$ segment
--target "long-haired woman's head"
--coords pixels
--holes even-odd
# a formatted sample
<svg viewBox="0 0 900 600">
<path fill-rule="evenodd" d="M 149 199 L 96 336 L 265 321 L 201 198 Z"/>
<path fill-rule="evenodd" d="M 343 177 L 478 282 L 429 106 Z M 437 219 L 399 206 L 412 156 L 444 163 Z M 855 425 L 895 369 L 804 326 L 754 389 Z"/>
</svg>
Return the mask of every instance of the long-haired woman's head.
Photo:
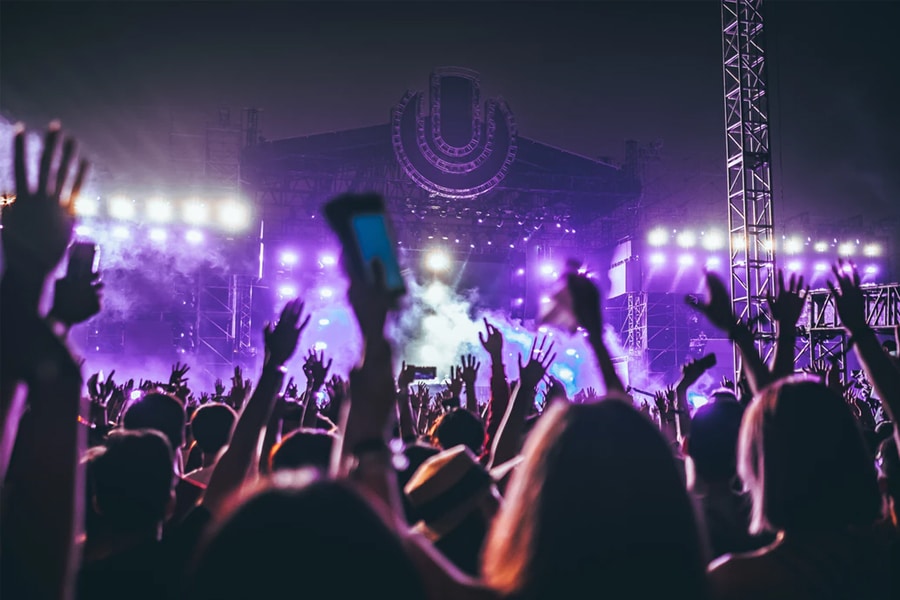
<svg viewBox="0 0 900 600">
<path fill-rule="evenodd" d="M 219 600 L 285 597 L 289 594 L 315 598 L 386 597 L 401 599 L 419 599 L 424 597 L 419 576 L 398 538 L 364 497 L 347 483 L 319 479 L 313 470 L 280 473 L 238 505 L 213 531 L 201 552 L 194 575 L 191 596 L 197 600 Z"/>
<path fill-rule="evenodd" d="M 705 564 L 693 509 L 667 443 L 649 421 L 625 402 L 611 399 L 588 405 L 555 404 L 543 415 L 526 443 L 523 461 L 508 488 L 505 503 L 491 529 L 483 558 L 483 570 L 488 583 L 503 594 L 526 598 L 564 597 L 594 588 L 605 597 L 642 597 L 677 590 L 680 596 L 696 598 L 705 596 Z"/>
<path fill-rule="evenodd" d="M 853 416 L 842 398 L 825 386 L 804 376 L 795 376 L 775 383 L 763 390 L 746 412 L 741 427 L 738 454 L 738 472 L 753 501 L 751 530 L 819 531 L 869 525 L 879 517 L 880 500 L 875 469 Z"/>
</svg>

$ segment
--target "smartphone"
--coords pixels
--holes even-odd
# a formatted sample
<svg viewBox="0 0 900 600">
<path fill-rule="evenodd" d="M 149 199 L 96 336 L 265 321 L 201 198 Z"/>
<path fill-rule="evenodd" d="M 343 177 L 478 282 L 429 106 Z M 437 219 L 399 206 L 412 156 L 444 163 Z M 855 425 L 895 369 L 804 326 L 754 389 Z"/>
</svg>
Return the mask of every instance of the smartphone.
<svg viewBox="0 0 900 600">
<path fill-rule="evenodd" d="M 99 251 L 98 247 L 95 243 L 87 241 L 76 241 L 70 246 L 69 253 L 66 277 L 70 279 L 93 279 L 98 271 L 99 265 Z"/>
<path fill-rule="evenodd" d="M 373 265 L 378 262 L 383 272 L 386 290 L 397 299 L 406 293 L 406 288 L 397 256 L 395 238 L 391 224 L 387 216 L 384 199 L 376 194 L 344 194 L 328 202 L 324 208 L 325 217 L 343 245 L 345 264 L 351 275 L 373 284 L 375 278 Z"/>
<path fill-rule="evenodd" d="M 414 371 L 414 380 L 427 380 L 436 379 L 437 375 L 437 368 L 433 366 L 429 367 L 417 366 L 411 367 Z"/>
</svg>

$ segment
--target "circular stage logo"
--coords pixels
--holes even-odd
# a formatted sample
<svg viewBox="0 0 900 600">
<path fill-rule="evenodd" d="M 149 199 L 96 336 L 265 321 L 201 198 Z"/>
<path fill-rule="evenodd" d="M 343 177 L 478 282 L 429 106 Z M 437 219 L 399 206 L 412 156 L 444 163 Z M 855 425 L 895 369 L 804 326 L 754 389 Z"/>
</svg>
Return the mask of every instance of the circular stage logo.
<svg viewBox="0 0 900 600">
<path fill-rule="evenodd" d="M 448 67 L 434 70 L 431 76 L 430 98 L 430 117 L 423 113 L 423 92 L 407 92 L 392 112 L 392 143 L 397 159 L 407 175 L 429 193 L 449 198 L 472 198 L 489 191 L 502 181 L 515 159 L 517 148 L 517 136 L 514 118 L 506 103 L 501 98 L 486 101 L 483 114 L 480 102 L 479 74 L 467 69 Z"/>
</svg>

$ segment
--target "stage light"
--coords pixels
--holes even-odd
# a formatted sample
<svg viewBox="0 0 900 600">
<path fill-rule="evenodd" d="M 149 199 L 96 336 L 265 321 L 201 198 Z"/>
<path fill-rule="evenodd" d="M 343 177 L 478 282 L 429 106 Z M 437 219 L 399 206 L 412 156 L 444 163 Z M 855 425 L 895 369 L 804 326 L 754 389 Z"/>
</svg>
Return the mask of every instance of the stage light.
<svg viewBox="0 0 900 600">
<path fill-rule="evenodd" d="M 170 222 L 174 217 L 174 210 L 171 204 L 162 198 L 151 198 L 147 203 L 145 209 L 146 215 L 148 220 L 161 223 Z"/>
<path fill-rule="evenodd" d="M 800 260 L 789 261 L 786 266 L 788 271 L 796 273 L 802 269 L 802 264 Z"/>
<path fill-rule="evenodd" d="M 295 298 L 297 295 L 297 289 L 294 285 L 288 284 L 283 284 L 278 287 L 278 294 L 283 298 Z"/>
<path fill-rule="evenodd" d="M 881 256 L 881 246 L 876 243 L 871 243 L 865 245 L 863 249 L 864 256 L 871 257 Z"/>
<path fill-rule="evenodd" d="M 447 253 L 439 249 L 432 249 L 426 255 L 426 265 L 429 270 L 433 272 L 442 272 L 447 270 L 450 266 L 450 258 Z"/>
<path fill-rule="evenodd" d="M 544 262 L 540 267 L 540 272 L 542 276 L 547 277 L 552 277 L 554 273 L 555 269 L 554 265 L 548 262 Z"/>
<path fill-rule="evenodd" d="M 121 220 L 128 220 L 134 218 L 136 210 L 133 201 L 127 198 L 121 196 L 110 199 L 108 207 L 109 215 L 113 218 Z"/>
<path fill-rule="evenodd" d="M 731 235 L 731 244 L 733 249 L 743 249 L 745 242 L 745 238 L 744 234 L 740 233 L 736 233 Z"/>
<path fill-rule="evenodd" d="M 297 264 L 299 258 L 296 252 L 290 251 L 283 251 L 280 255 L 280 261 L 282 265 L 288 266 L 292 266 Z"/>
<path fill-rule="evenodd" d="M 198 230 L 193 229 L 186 232 L 185 237 L 186 241 L 192 244 L 198 244 L 203 241 L 204 237 L 202 232 Z"/>
<path fill-rule="evenodd" d="M 828 263 L 824 262 L 817 262 L 814 266 L 814 270 L 817 272 L 822 272 L 827 271 L 829 267 Z"/>
<path fill-rule="evenodd" d="M 121 226 L 117 226 L 112 229 L 112 236 L 119 239 L 126 239 L 130 238 L 130 231 L 127 227 Z"/>
<path fill-rule="evenodd" d="M 864 272 L 867 275 L 877 275 L 879 270 L 877 266 L 875 265 L 869 265 L 865 267 Z"/>
<path fill-rule="evenodd" d="M 851 242 L 847 242 L 839 245 L 838 248 L 838 254 L 841 256 L 852 256 L 856 250 L 856 246 Z"/>
<path fill-rule="evenodd" d="M 717 268 L 721 266 L 721 261 L 720 257 L 716 256 L 709 256 L 706 261 L 705 264 L 707 268 L 712 269 Z"/>
<path fill-rule="evenodd" d="M 524 303 L 524 298 L 518 297 L 520 298 L 516 298 L 513 303 L 516 306 L 522 306 Z"/>
<path fill-rule="evenodd" d="M 774 251 L 775 247 L 774 240 L 770 239 L 762 239 L 758 241 L 762 247 L 767 251 Z"/>
<path fill-rule="evenodd" d="M 321 326 L 326 326 L 330 324 L 330 320 L 326 318 L 321 318 L 323 319 L 319 319 L 318 324 Z"/>
<path fill-rule="evenodd" d="M 704 249 L 714 251 L 722 249 L 725 244 L 725 238 L 720 232 L 713 230 L 705 233 L 702 238 L 702 245 Z"/>
<path fill-rule="evenodd" d="M 197 225 L 205 224 L 209 218 L 209 209 L 205 204 L 197 200 L 191 200 L 186 202 L 183 209 L 183 217 L 184 221 L 190 224 Z"/>
<path fill-rule="evenodd" d="M 678 264 L 683 267 L 690 266 L 694 264 L 694 256 L 690 254 L 681 254 L 678 259 Z"/>
<path fill-rule="evenodd" d="M 665 245 L 669 239 L 669 234 L 664 228 L 657 228 L 652 230 L 648 234 L 647 241 L 649 245 L 656 247 Z"/>
<path fill-rule="evenodd" d="M 573 357 L 577 356 L 577 351 L 574 349 L 570 348 L 565 351 L 565 354 L 568 356 Z"/>
<path fill-rule="evenodd" d="M 516 275 L 520 276 L 524 275 L 525 271 L 525 269 L 524 268 L 520 268 L 516 271 Z"/>
<path fill-rule="evenodd" d="M 564 366 L 559 368 L 557 373 L 560 380 L 570 383 L 574 380 L 574 372 L 567 367 Z"/>
<path fill-rule="evenodd" d="M 814 250 L 821 253 L 827 251 L 829 247 L 828 243 L 823 241 L 819 241 L 814 244 Z"/>
<path fill-rule="evenodd" d="M 328 346 L 326 342 L 322 341 L 318 341 L 313 346 L 314 350 L 318 352 L 326 350 Z"/>
<path fill-rule="evenodd" d="M 99 204 L 98 199 L 82 196 L 77 199 L 74 206 L 75 215 L 89 217 L 96 216 L 99 212 Z"/>
<path fill-rule="evenodd" d="M 152 241 L 157 242 L 164 242 L 167 238 L 167 234 L 166 230 L 159 228 L 154 228 L 149 231 L 149 237 Z"/>
<path fill-rule="evenodd" d="M 540 298 L 540 303 L 542 304 L 546 304 L 550 302 L 552 300 L 549 298 L 550 297 L 544 296 Z"/>
<path fill-rule="evenodd" d="M 220 224 L 226 229 L 230 231 L 238 231 L 244 229 L 249 226 L 251 220 L 249 207 L 245 204 L 232 200 L 221 203 L 218 207 L 218 215 Z"/>
<path fill-rule="evenodd" d="M 87 236 L 91 235 L 92 231 L 90 227 L 83 225 L 79 225 L 74 228 L 75 234 L 81 236 Z"/>
<path fill-rule="evenodd" d="M 337 261 L 334 255 L 329 253 L 323 253 L 319 255 L 319 263 L 324 267 L 330 267 L 335 265 Z"/>
<path fill-rule="evenodd" d="M 689 405 L 695 410 L 705 405 L 709 402 L 708 398 L 702 394 L 696 392 L 690 391 L 687 395 L 687 400 Z"/>
<path fill-rule="evenodd" d="M 325 298 L 329 298 L 333 297 L 334 293 L 332 289 L 327 287 L 324 287 L 319 290 L 320 297 Z"/>
<path fill-rule="evenodd" d="M 695 246 L 696 242 L 696 236 L 693 232 L 689 231 L 683 231 L 677 235 L 676 241 L 679 246 L 685 248 L 690 248 Z"/>
<path fill-rule="evenodd" d="M 798 238 L 788 238 L 784 243 L 784 249 L 786 253 L 791 254 L 795 254 L 801 252 L 803 248 L 803 242 Z"/>
<path fill-rule="evenodd" d="M 657 252 L 650 255 L 649 260 L 651 265 L 659 266 L 665 264 L 666 258 L 664 254 L 660 252 Z"/>
</svg>

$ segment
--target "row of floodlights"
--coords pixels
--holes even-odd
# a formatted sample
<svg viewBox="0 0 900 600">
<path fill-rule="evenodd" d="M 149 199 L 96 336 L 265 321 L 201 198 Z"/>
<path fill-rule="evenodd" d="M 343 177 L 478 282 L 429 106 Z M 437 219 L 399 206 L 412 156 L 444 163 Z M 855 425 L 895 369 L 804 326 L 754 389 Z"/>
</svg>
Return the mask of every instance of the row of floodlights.
<svg viewBox="0 0 900 600">
<path fill-rule="evenodd" d="M 235 232 L 245 230 L 251 225 L 252 212 L 248 203 L 233 199 L 214 201 L 192 199 L 176 202 L 159 197 L 152 197 L 140 202 L 126 196 L 112 196 L 108 198 L 83 197 L 78 199 L 75 205 L 75 214 L 81 217 L 95 217 L 106 216 L 117 221 L 138 221 L 162 224 L 178 221 L 194 226 L 216 225 L 228 231 Z"/>
<path fill-rule="evenodd" d="M 861 255 L 869 257 L 881 256 L 883 249 L 879 243 L 861 243 L 859 239 L 841 242 L 836 239 L 829 241 L 824 240 L 814 241 L 810 237 L 790 236 L 783 236 L 780 243 L 781 249 L 788 254 L 799 254 L 811 247 L 815 252 L 824 253 L 834 248 L 839 256 L 848 256 Z M 692 248 L 698 246 L 710 251 L 725 249 L 727 238 L 723 233 L 715 230 L 702 231 L 698 234 L 690 230 L 671 230 L 663 228 L 656 228 L 647 233 L 647 243 L 653 247 L 662 247 L 673 241 L 680 248 Z M 741 233 L 732 236 L 732 247 L 744 246 L 745 238 Z M 775 250 L 779 245 L 774 239 L 762 240 L 762 246 L 769 250 Z"/>
</svg>

